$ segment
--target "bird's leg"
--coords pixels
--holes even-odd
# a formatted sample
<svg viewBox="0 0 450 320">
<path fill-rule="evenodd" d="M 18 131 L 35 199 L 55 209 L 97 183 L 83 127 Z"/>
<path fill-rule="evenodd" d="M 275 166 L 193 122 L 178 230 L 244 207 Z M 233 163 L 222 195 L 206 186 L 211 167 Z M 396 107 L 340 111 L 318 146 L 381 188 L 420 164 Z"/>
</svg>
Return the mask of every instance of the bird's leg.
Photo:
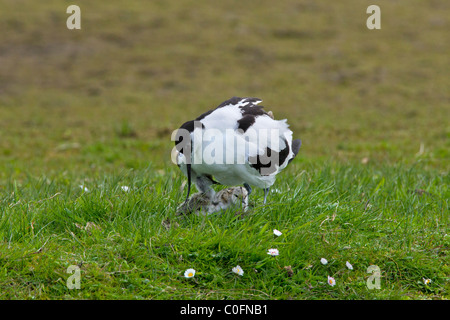
<svg viewBox="0 0 450 320">
<path fill-rule="evenodd" d="M 264 202 L 262 203 L 266 204 L 267 196 L 269 192 L 270 187 L 269 189 L 269 187 L 267 188 L 262 189 L 264 190 Z"/>
<path fill-rule="evenodd" d="M 242 203 L 243 211 L 246 212 L 248 208 L 248 200 L 250 192 L 249 193 L 247 188 L 247 192 L 246 196 L 244 192 L 243 191 L 242 187 L 241 186 L 241 194 L 243 195 L 242 199 Z M 251 189 L 249 185 L 247 183 L 247 185 L 250 189 L 251 192 Z"/>
<path fill-rule="evenodd" d="M 191 180 L 191 164 L 187 164 L 186 166 L 188 182 L 188 187 L 187 194 L 184 204 L 187 204 L 188 202 L 190 192 Z"/>
<path fill-rule="evenodd" d="M 208 198 L 212 199 L 214 196 L 215 192 L 213 188 L 211 186 L 213 183 L 213 181 L 207 177 L 205 176 L 200 176 L 202 175 L 196 177 L 195 183 L 197 188 L 200 192 L 205 194 Z"/>
<path fill-rule="evenodd" d="M 248 195 L 250 195 L 252 191 L 252 189 L 248 183 L 244 183 L 243 185 L 247 191 L 248 193 Z"/>
</svg>

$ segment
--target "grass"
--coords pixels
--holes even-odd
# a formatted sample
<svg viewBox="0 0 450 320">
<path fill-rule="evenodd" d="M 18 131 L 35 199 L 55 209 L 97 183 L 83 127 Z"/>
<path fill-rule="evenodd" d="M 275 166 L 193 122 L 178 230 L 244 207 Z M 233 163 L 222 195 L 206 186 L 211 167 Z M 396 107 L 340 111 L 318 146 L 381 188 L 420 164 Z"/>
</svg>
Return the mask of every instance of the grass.
<svg viewBox="0 0 450 320">
<path fill-rule="evenodd" d="M 449 186 L 448 51 L 449 4 L 437 1 L 413 1 L 407 6 L 391 1 L 381 1 L 382 30 L 365 28 L 367 1 L 318 2 L 314 1 L 251 2 L 229 1 L 213 5 L 184 0 L 174 2 L 110 1 L 104 3 L 80 0 L 83 29 L 70 32 L 65 26 L 67 4 L 59 1 L 31 2 L 3 1 L 0 5 L 0 27 L 3 41 L 0 45 L 0 231 L 0 299 L 449 299 Z M 296 138 L 301 138 L 303 143 L 299 156 L 278 178 L 266 206 L 262 206 L 262 190 L 253 190 L 250 212 L 240 216 L 232 212 L 204 217 L 177 218 L 174 210 L 183 200 L 185 179 L 170 159 L 172 130 L 233 95 L 259 97 L 276 118 L 287 117 Z M 81 272 L 81 289 L 67 289 L 68 266 L 79 265 Z M 381 271 L 381 289 L 367 289 L 368 266 L 377 265 Z M 195 277 L 187 280 L 182 275 L 188 267 L 197 270 Z M 238 264 L 245 270 L 242 278 L 230 271 Z M 266 255 L 269 248 L 280 249 L 277 258 Z M 327 285 L 327 275 L 336 278 L 336 287 Z M 273 228 L 284 232 L 279 238 L 272 234 Z M 346 260 L 353 264 L 353 270 L 346 269 Z M 321 257 L 328 259 L 327 266 L 320 263 Z M 423 283 L 423 278 L 433 280 L 428 286 Z"/>
<path fill-rule="evenodd" d="M 182 201 L 181 182 L 177 171 L 169 169 L 161 176 L 150 169 L 106 176 L 98 181 L 84 184 L 90 192 L 83 191 L 78 184 L 44 178 L 29 178 L 20 185 L 11 181 L 2 195 L 2 218 L 0 222 L 2 277 L 2 298 L 51 299 L 144 299 L 400 299 L 445 298 L 448 291 L 448 196 L 448 177 L 437 174 L 425 174 L 414 169 L 383 167 L 329 165 L 320 169 L 308 167 L 295 176 L 292 172 L 279 182 L 266 207 L 262 206 L 262 192 L 255 192 L 250 212 L 242 216 L 231 212 L 205 217 L 180 218 L 175 215 L 176 206 Z M 81 290 L 70 290 L 66 287 L 67 269 L 70 265 L 81 265 Z M 366 285 L 369 275 L 366 268 L 376 264 L 381 270 L 381 290 L 369 290 Z M 191 267 L 198 271 L 194 279 L 183 279 L 183 271 Z M 244 269 L 244 277 L 231 273 L 231 268 L 238 264 Z M 268 248 L 278 248 L 281 254 L 276 257 L 267 256 Z M 326 284 L 328 274 L 338 281 L 334 288 Z M 272 234 L 273 228 L 284 232 L 279 238 Z M 348 260 L 355 269 L 351 271 L 344 266 Z M 323 256 L 330 262 L 326 266 L 319 262 Z M 430 285 L 423 284 L 423 278 L 433 280 Z M 285 266 L 291 266 L 293 273 L 288 275 Z M 124 185 L 130 187 L 128 191 L 121 190 Z M 92 222 L 94 227 L 86 228 Z"/>
</svg>

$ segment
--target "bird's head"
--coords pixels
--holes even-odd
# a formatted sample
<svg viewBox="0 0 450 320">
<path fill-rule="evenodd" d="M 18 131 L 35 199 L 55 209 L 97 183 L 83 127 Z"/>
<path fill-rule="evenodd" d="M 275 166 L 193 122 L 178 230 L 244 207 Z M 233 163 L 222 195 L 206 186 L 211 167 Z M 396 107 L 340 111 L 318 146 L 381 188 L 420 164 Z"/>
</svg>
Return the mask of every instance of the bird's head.
<svg viewBox="0 0 450 320">
<path fill-rule="evenodd" d="M 188 190 L 185 202 L 187 203 L 189 196 L 190 192 L 191 178 L 191 162 L 190 164 L 191 156 L 190 158 L 191 146 L 190 131 L 186 129 L 188 123 L 185 123 L 181 128 L 175 131 L 172 135 L 172 139 L 175 143 L 175 148 L 172 149 L 172 155 L 171 153 L 172 162 L 176 164 L 180 169 L 188 178 Z M 188 157 L 185 155 L 188 154 Z"/>
</svg>

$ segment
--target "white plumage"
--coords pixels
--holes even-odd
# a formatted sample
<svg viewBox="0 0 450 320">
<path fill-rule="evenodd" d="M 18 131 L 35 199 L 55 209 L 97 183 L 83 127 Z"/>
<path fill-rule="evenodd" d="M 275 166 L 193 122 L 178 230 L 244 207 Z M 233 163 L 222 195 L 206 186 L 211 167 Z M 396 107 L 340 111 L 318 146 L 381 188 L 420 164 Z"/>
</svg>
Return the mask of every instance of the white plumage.
<svg viewBox="0 0 450 320">
<path fill-rule="evenodd" d="M 291 160 L 297 155 L 301 144 L 301 140 L 292 140 L 293 133 L 288 127 L 287 120 L 275 120 L 271 112 L 265 112 L 262 106 L 257 105 L 263 100 L 256 98 L 242 98 L 234 97 L 222 103 L 218 107 L 203 114 L 196 118 L 183 124 L 177 132 L 175 137 L 176 155 L 176 163 L 188 178 L 188 188 L 187 201 L 189 197 L 191 179 L 195 184 L 197 189 L 211 199 L 215 196 L 211 185 L 217 182 L 224 185 L 244 185 L 250 195 L 252 185 L 264 189 L 265 194 L 264 202 L 266 202 L 268 190 L 274 184 L 277 174 L 286 167 Z"/>
</svg>

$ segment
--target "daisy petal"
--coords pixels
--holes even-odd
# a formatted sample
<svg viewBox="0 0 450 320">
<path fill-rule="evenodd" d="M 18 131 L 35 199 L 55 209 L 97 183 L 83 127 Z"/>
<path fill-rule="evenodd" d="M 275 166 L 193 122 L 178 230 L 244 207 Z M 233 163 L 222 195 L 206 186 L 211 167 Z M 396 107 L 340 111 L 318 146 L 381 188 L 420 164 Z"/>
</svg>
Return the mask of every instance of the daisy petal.
<svg viewBox="0 0 450 320">
<path fill-rule="evenodd" d="M 353 270 L 353 267 L 347 260 L 346 265 L 349 270 Z"/>
<path fill-rule="evenodd" d="M 187 269 L 184 273 L 184 277 L 186 278 L 190 278 L 194 277 L 196 271 L 194 269 L 190 268 L 191 269 Z"/>
<path fill-rule="evenodd" d="M 332 277 L 328 276 L 328 281 L 327 281 L 330 286 L 334 286 L 336 283 L 335 279 Z"/>
<path fill-rule="evenodd" d="M 237 266 L 232 268 L 232 272 L 233 272 L 241 276 L 245 273 L 244 272 L 240 266 L 238 264 Z"/>
</svg>

